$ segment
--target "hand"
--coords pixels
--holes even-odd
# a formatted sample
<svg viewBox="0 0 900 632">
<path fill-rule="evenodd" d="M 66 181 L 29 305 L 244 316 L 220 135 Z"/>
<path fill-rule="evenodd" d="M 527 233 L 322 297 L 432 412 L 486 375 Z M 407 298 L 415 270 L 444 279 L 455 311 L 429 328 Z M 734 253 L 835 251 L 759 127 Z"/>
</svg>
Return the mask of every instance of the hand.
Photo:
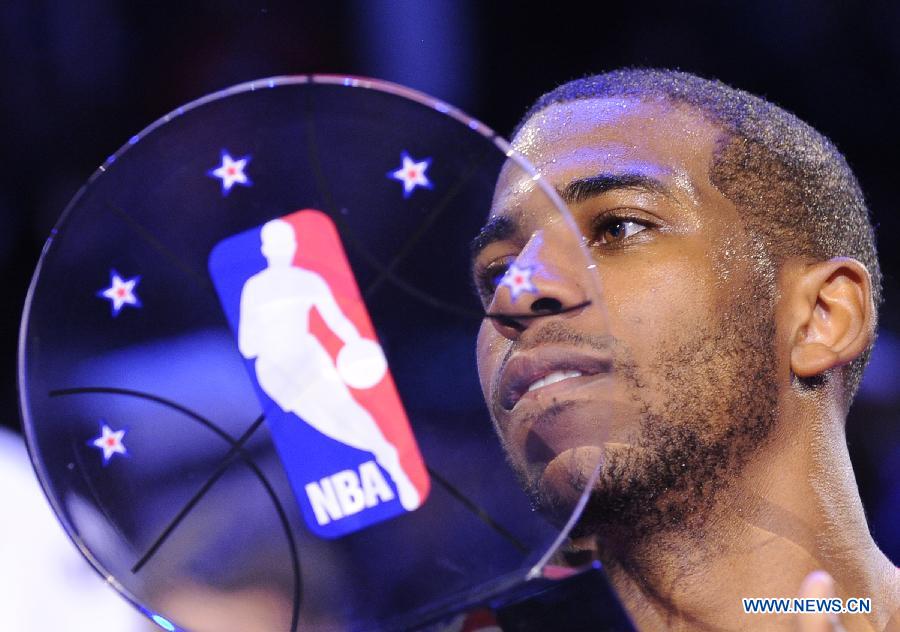
<svg viewBox="0 0 900 632">
<path fill-rule="evenodd" d="M 845 632 L 845 628 L 841 624 L 837 613 L 802 613 L 796 615 L 797 631 L 802 632 Z M 825 599 L 837 597 L 833 578 L 824 571 L 814 571 L 805 578 L 800 588 L 799 598 L 814 598 Z"/>
</svg>

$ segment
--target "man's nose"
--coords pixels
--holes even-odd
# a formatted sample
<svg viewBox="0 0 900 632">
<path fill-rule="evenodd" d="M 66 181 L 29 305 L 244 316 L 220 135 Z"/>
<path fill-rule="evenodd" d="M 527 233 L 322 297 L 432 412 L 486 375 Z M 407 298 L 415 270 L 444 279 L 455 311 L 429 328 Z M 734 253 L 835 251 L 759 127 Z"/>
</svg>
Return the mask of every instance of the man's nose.
<svg viewBox="0 0 900 632">
<path fill-rule="evenodd" d="M 496 329 L 507 338 L 514 339 L 531 326 L 545 318 L 566 314 L 576 314 L 592 303 L 593 288 L 595 284 L 590 276 L 594 271 L 574 236 L 568 233 L 562 237 L 555 237 L 543 231 L 536 231 L 512 264 L 500 283 L 486 312 Z"/>
</svg>

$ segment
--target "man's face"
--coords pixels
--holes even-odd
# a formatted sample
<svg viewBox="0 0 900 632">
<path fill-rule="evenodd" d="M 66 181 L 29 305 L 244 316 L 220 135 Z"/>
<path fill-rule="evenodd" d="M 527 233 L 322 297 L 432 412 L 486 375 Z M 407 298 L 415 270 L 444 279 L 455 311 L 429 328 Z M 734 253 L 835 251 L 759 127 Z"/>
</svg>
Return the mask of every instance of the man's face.
<svg viewBox="0 0 900 632">
<path fill-rule="evenodd" d="M 496 428 L 512 465 L 540 507 L 566 515 L 575 495 L 598 461 L 603 465 L 583 526 L 592 530 L 606 525 L 642 529 L 678 523 L 697 511 L 766 437 L 774 419 L 777 398 L 773 323 L 774 269 L 759 244 L 745 232 L 737 208 L 710 183 L 709 169 L 720 130 L 688 107 L 624 99 L 591 99 L 550 106 L 527 122 L 513 142 L 567 202 L 590 256 L 586 259 L 561 216 L 529 178 L 510 164 L 500 176 L 482 250 L 475 257 L 474 273 L 488 313 L 520 314 L 554 305 L 564 308 L 592 302 L 577 309 L 519 321 L 484 320 L 477 347 L 480 382 Z M 508 286 L 495 287 L 497 277 L 512 263 L 532 271 L 536 292 L 513 296 Z M 533 383 L 552 372 L 555 384 Z M 596 275 L 603 295 L 596 292 L 591 275 Z"/>
</svg>

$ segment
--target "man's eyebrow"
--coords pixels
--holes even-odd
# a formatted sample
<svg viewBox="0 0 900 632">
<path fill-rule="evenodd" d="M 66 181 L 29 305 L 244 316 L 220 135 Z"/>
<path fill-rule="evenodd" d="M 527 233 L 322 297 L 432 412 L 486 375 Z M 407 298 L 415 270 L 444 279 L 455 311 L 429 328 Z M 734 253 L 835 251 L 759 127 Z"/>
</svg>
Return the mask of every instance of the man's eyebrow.
<svg viewBox="0 0 900 632">
<path fill-rule="evenodd" d="M 642 189 L 670 197 L 674 197 L 670 188 L 662 181 L 654 177 L 641 173 L 623 173 L 619 174 L 607 173 L 603 173 L 578 179 L 572 181 L 559 191 L 560 197 L 568 204 L 575 204 L 616 189 Z"/>
<path fill-rule="evenodd" d="M 649 175 L 634 172 L 632 173 L 603 173 L 573 180 L 558 192 L 560 196 L 566 204 L 575 204 L 616 189 L 642 189 L 674 198 L 672 191 L 663 181 Z M 492 217 L 480 230 L 478 234 L 470 243 L 471 260 L 475 260 L 482 250 L 492 243 L 513 237 L 519 229 L 518 220 L 506 215 Z"/>
<path fill-rule="evenodd" d="M 489 244 L 511 238 L 518 231 L 517 222 L 507 216 L 495 216 L 488 221 L 480 230 L 476 236 L 470 243 L 470 253 L 472 262 Z"/>
</svg>

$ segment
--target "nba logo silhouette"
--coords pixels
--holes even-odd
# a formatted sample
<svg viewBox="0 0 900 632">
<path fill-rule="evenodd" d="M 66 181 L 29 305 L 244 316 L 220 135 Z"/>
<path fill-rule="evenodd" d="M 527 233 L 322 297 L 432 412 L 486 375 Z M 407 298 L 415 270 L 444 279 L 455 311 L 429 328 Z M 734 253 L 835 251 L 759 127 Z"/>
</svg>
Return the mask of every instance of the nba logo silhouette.
<svg viewBox="0 0 900 632">
<path fill-rule="evenodd" d="M 429 492 L 428 475 L 335 226 L 325 213 L 307 208 L 223 240 L 214 247 L 208 263 L 211 276 L 266 415 L 271 434 L 309 528 L 318 535 L 333 539 L 420 507 Z"/>
</svg>

